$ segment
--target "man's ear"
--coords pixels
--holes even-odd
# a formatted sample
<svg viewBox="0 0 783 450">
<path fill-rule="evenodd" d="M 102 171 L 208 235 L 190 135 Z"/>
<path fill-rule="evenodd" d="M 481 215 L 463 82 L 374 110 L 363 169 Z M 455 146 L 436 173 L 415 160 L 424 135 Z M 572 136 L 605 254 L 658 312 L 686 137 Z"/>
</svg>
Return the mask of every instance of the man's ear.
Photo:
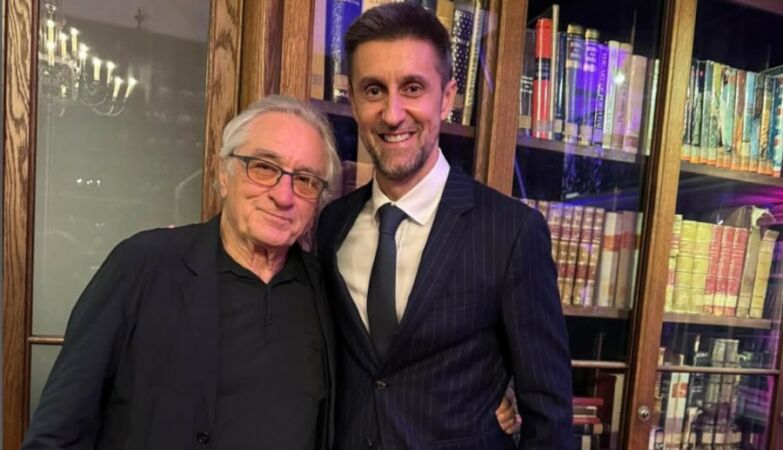
<svg viewBox="0 0 783 450">
<path fill-rule="evenodd" d="M 227 171 L 226 164 L 229 162 L 218 159 L 215 164 L 216 164 L 217 175 L 218 185 L 218 192 L 221 200 L 226 198 L 228 191 L 228 181 L 229 175 Z"/>
<path fill-rule="evenodd" d="M 451 78 L 444 88 L 443 93 L 441 109 L 441 119 L 445 121 L 448 117 L 453 107 L 456 96 L 457 88 L 457 84 L 456 80 Z"/>
</svg>

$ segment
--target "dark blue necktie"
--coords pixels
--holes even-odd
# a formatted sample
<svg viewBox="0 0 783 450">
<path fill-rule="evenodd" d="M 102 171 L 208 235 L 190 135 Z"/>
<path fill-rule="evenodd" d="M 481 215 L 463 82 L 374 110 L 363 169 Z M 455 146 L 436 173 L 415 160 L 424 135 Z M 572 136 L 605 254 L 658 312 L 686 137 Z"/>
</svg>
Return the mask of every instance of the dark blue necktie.
<svg viewBox="0 0 783 450">
<path fill-rule="evenodd" d="M 367 300 L 367 309 L 370 335 L 379 358 L 384 360 L 397 324 L 395 300 L 396 265 L 396 251 L 395 234 L 398 227 L 407 214 L 389 202 L 379 208 L 378 213 L 380 223 L 378 244 L 370 278 Z"/>
</svg>

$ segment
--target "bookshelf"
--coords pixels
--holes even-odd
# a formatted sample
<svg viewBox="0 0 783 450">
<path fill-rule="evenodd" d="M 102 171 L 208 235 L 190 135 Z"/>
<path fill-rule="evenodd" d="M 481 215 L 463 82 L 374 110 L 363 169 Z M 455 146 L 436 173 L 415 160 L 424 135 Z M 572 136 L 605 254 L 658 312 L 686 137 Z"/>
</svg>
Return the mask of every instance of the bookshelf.
<svg viewBox="0 0 783 450">
<path fill-rule="evenodd" d="M 753 414 L 737 415 L 734 423 L 756 421 L 753 437 L 771 448 L 783 447 L 783 433 L 768 425 L 781 413 L 780 356 L 770 347 L 780 329 L 779 313 L 756 304 L 753 314 L 736 313 L 732 295 L 718 301 L 718 308 L 728 308 L 733 314 L 716 315 L 714 311 L 675 312 L 671 305 L 677 283 L 677 254 L 672 258 L 676 221 L 740 227 L 741 217 L 727 218 L 732 211 L 751 205 L 767 207 L 777 217 L 776 205 L 783 199 L 783 178 L 683 160 L 683 140 L 688 108 L 691 60 L 708 60 L 757 71 L 783 63 L 783 55 L 770 36 L 750 31 L 775 22 L 783 26 L 783 7 L 776 0 L 600 0 L 595 2 L 536 0 L 495 0 L 487 2 L 487 31 L 481 44 L 484 63 L 476 78 L 474 119 L 468 125 L 445 123 L 442 129 L 441 146 L 459 153 L 477 179 L 540 210 L 548 218 L 557 209 L 550 227 L 554 257 L 561 272 L 563 307 L 572 339 L 580 342 L 573 358 L 575 395 L 591 397 L 599 385 L 611 377 L 611 397 L 602 403 L 620 415 L 610 425 L 612 439 L 599 437 L 593 449 L 646 449 L 651 438 L 666 431 L 656 419 L 666 418 L 666 409 L 646 421 L 637 414 L 641 407 L 655 410 L 663 385 L 714 376 L 739 376 L 735 389 L 745 393 L 769 384 L 773 397 L 765 404 L 753 404 Z M 568 44 L 570 23 L 582 26 L 582 57 L 597 44 L 630 43 L 628 71 L 623 74 L 633 93 L 626 93 L 625 110 L 634 112 L 616 123 L 623 129 L 609 144 L 597 140 L 595 109 L 579 125 L 593 125 L 593 138 L 580 137 L 580 128 L 569 137 L 534 134 L 534 109 L 524 110 L 523 99 L 533 100 L 529 69 L 535 67 L 536 20 L 556 18 L 558 38 Z M 285 5 L 280 91 L 308 100 L 336 122 L 352 122 L 350 106 L 313 98 L 309 73 L 319 56 L 311 29 L 309 42 L 301 43 L 302 30 L 323 20 L 318 11 L 320 0 L 295 0 Z M 721 360 L 722 367 L 706 367 L 690 364 L 685 349 L 698 334 L 705 352 L 715 346 L 734 348 L 745 359 L 757 358 L 757 368 L 733 367 L 731 358 Z M 605 277 L 620 277 L 621 293 L 600 293 L 602 270 Z M 781 276 L 775 262 L 769 272 L 769 299 Z M 761 231 L 783 231 L 776 221 L 764 223 Z M 681 281 L 701 274 L 690 269 L 679 271 Z M 556 97 L 552 96 L 551 127 L 555 127 Z M 565 232 L 562 218 L 568 208 L 571 221 Z M 553 50 L 550 61 L 557 75 L 557 51 Z M 665 347 L 667 364 L 659 363 L 660 348 Z M 591 271 L 591 249 L 597 249 L 598 256 Z M 582 90 L 564 104 L 576 105 Z M 705 305 L 698 290 L 695 305 Z M 607 221 L 613 222 L 613 231 L 605 233 Z M 580 214 L 580 226 L 574 226 L 574 216 Z M 681 269 L 691 267 L 686 255 Z M 602 228 L 585 226 L 598 220 Z M 562 124 L 571 119 L 563 110 Z M 680 355 L 684 363 L 671 364 Z M 716 306 L 712 295 L 708 308 Z M 710 247 L 704 238 L 699 246 Z M 742 273 L 736 261 L 732 268 Z"/>
</svg>

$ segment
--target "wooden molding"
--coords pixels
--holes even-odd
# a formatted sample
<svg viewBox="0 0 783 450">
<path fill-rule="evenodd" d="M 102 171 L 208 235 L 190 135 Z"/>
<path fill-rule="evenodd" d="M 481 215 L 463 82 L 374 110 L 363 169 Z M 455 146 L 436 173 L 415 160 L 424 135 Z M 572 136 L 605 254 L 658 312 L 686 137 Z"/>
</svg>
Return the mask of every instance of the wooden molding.
<svg viewBox="0 0 783 450">
<path fill-rule="evenodd" d="M 241 54 L 241 65 L 239 109 L 242 110 L 252 103 L 266 96 L 278 93 L 281 68 L 281 47 L 283 15 L 283 0 L 244 0 L 242 25 Z"/>
<path fill-rule="evenodd" d="M 208 50 L 206 94 L 206 133 L 203 164 L 202 193 L 202 221 L 215 215 L 220 209 L 219 197 L 213 188 L 215 177 L 215 166 L 222 139 L 222 132 L 225 124 L 237 114 L 239 87 L 239 58 L 242 21 L 242 0 L 211 0 L 211 15 Z"/>
<path fill-rule="evenodd" d="M 663 26 L 661 42 L 661 71 L 653 143 L 653 155 L 649 160 L 650 166 L 644 182 L 644 232 L 641 247 L 639 276 L 637 285 L 640 289 L 631 345 L 631 377 L 625 403 L 627 423 L 624 448 L 647 448 L 652 421 L 640 421 L 634 413 L 642 406 L 654 407 L 654 388 L 664 312 L 665 293 L 668 276 L 668 263 L 679 176 L 683 120 L 689 71 L 681 68 L 690 66 L 695 26 L 696 0 L 673 0 L 667 2 L 663 17 Z"/>
<path fill-rule="evenodd" d="M 507 194 L 512 191 L 514 161 L 516 156 L 517 124 L 520 79 L 519 75 L 522 65 L 523 41 L 528 5 L 527 0 L 491 0 L 487 17 L 487 34 L 485 38 L 485 47 L 486 61 L 494 80 L 488 80 L 483 76 L 485 72 L 480 69 L 480 93 L 474 157 L 474 174 L 477 180 Z"/>
<path fill-rule="evenodd" d="M 314 13 L 313 0 L 286 0 L 285 5 L 282 38 L 282 45 L 283 49 L 281 66 L 280 87 L 280 93 L 292 96 L 304 101 L 310 99 L 310 80 L 312 52 Z M 321 18 L 317 20 L 326 20 Z"/>
<path fill-rule="evenodd" d="M 26 340 L 30 329 L 29 309 L 31 297 L 33 211 L 35 129 L 36 107 L 34 97 L 36 77 L 34 69 L 36 57 L 34 53 L 37 43 L 37 0 L 7 0 L 6 5 L 6 47 L 4 55 L 5 75 L 4 124 L 5 128 L 3 176 L 4 189 L 3 210 L 3 371 L 3 448 L 11 449 L 20 447 L 28 416 L 29 366 L 29 347 Z"/>
</svg>

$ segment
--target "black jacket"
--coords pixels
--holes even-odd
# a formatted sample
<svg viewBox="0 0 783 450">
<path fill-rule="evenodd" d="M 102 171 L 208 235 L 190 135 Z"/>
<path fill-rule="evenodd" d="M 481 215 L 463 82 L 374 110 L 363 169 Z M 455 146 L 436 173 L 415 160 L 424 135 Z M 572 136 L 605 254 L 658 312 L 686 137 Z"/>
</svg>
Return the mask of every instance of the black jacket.
<svg viewBox="0 0 783 450">
<path fill-rule="evenodd" d="M 26 450 L 41 449 L 173 450 L 209 448 L 210 432 L 214 421 L 218 381 L 219 328 L 217 266 L 219 227 L 219 216 L 204 224 L 142 232 L 119 244 L 111 253 L 86 288 L 72 312 L 65 335 L 65 342 L 46 385 L 22 447 Z M 333 329 L 318 263 L 313 257 L 302 252 L 307 274 L 315 290 L 317 310 L 324 336 L 329 382 L 327 401 L 319 432 L 322 448 L 327 448 L 332 438 L 332 414 L 334 394 L 334 350 Z"/>
</svg>

